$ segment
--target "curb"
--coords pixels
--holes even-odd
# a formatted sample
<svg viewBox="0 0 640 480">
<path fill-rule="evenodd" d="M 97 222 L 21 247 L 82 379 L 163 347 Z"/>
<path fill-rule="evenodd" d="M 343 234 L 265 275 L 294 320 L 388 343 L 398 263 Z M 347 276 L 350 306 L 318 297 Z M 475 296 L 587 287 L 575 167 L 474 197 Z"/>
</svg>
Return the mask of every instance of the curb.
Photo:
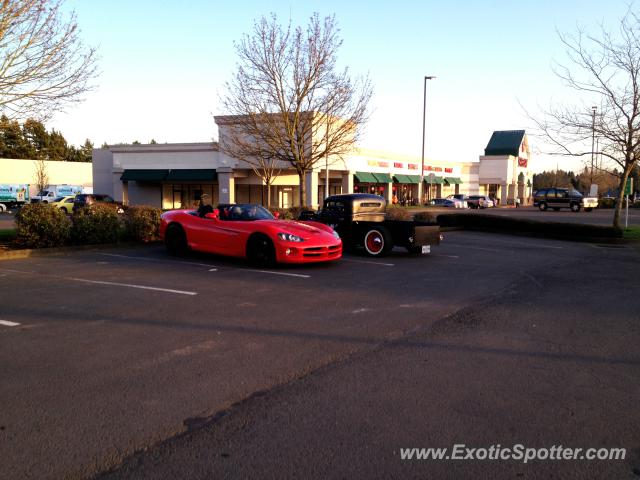
<svg viewBox="0 0 640 480">
<path fill-rule="evenodd" d="M 121 247 L 128 247 L 126 248 L 136 247 L 140 248 L 153 245 L 159 244 L 160 242 L 155 241 L 146 243 L 136 242 L 124 242 L 104 244 L 86 245 L 59 247 L 51 247 L 35 249 L 0 250 L 0 261 L 5 260 L 12 260 L 23 259 L 32 257 L 49 256 L 61 255 L 81 251 L 100 250 Z"/>
</svg>

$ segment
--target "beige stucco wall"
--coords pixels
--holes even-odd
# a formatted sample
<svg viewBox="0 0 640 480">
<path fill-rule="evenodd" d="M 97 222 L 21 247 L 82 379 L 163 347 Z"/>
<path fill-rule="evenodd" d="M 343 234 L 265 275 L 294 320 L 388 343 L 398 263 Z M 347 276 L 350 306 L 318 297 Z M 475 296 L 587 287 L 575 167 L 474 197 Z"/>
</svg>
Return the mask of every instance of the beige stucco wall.
<svg viewBox="0 0 640 480">
<path fill-rule="evenodd" d="M 54 185 L 66 184 L 71 185 L 80 185 L 86 187 L 90 187 L 93 185 L 92 164 L 83 162 L 46 161 L 45 163 L 49 179 L 49 184 Z M 30 195 L 37 194 L 35 185 L 36 179 L 36 161 L 32 160 L 12 159 L 0 159 L 0 184 L 30 184 Z"/>
</svg>

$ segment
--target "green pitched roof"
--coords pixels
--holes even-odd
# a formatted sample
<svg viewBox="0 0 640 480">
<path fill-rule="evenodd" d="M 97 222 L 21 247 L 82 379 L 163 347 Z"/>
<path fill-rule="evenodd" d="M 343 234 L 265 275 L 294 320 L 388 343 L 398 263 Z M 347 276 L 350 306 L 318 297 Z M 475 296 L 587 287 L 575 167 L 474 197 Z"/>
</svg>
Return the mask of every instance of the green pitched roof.
<svg viewBox="0 0 640 480">
<path fill-rule="evenodd" d="M 508 131 L 494 131 L 485 150 L 485 155 L 508 155 L 519 156 L 519 150 L 525 134 L 525 130 L 512 130 Z"/>
</svg>

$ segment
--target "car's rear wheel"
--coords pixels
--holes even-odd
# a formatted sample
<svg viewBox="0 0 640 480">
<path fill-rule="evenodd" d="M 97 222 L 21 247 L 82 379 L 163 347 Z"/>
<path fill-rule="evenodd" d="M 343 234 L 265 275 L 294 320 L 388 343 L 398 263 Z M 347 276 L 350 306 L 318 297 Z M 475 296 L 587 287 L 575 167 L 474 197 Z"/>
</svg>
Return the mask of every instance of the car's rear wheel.
<svg viewBox="0 0 640 480">
<path fill-rule="evenodd" d="M 177 224 L 172 224 L 167 227 L 165 235 L 165 244 L 168 254 L 174 256 L 184 256 L 188 251 L 188 245 L 186 235 L 181 226 Z"/>
<path fill-rule="evenodd" d="M 574 204 L 571 204 L 570 208 L 572 212 L 579 212 L 580 210 L 580 205 L 576 203 L 572 203 Z"/>
<path fill-rule="evenodd" d="M 367 254 L 371 256 L 383 256 L 389 253 L 393 247 L 393 242 L 391 236 L 386 228 L 382 227 L 375 227 L 365 232 L 363 239 L 363 245 Z"/>
<path fill-rule="evenodd" d="M 546 203 L 544 202 L 540 202 L 538 206 L 538 207 L 540 211 L 546 211 L 547 209 L 548 208 Z"/>
<path fill-rule="evenodd" d="M 276 260 L 275 248 L 272 241 L 265 235 L 260 234 L 256 234 L 251 237 L 247 243 L 247 257 L 251 264 L 262 266 L 271 266 L 275 264 Z"/>
</svg>

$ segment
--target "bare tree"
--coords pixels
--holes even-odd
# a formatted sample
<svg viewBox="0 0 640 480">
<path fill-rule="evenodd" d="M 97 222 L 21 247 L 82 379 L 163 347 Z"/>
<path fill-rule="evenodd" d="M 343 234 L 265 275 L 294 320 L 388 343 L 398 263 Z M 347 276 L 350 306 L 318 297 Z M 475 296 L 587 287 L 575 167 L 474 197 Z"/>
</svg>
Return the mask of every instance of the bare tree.
<svg viewBox="0 0 640 480">
<path fill-rule="evenodd" d="M 85 48 L 79 38 L 75 13 L 64 19 L 61 10 L 62 0 L 3 0 L 0 4 L 0 110 L 10 118 L 32 118 L 45 119 L 70 104 L 80 101 L 83 94 L 91 88 L 89 81 L 96 76 L 96 52 L 94 48 Z"/>
<path fill-rule="evenodd" d="M 34 161 L 35 168 L 34 181 L 38 191 L 38 195 L 49 186 L 49 178 L 47 166 L 46 162 L 43 158 L 38 160 Z"/>
<path fill-rule="evenodd" d="M 590 35 L 581 30 L 572 35 L 559 35 L 568 53 L 568 65 L 558 65 L 554 72 L 570 88 L 582 95 L 582 103 L 570 106 L 560 105 L 547 110 L 542 119 L 534 120 L 545 138 L 555 146 L 554 154 L 590 158 L 596 154 L 592 145 L 594 136 L 599 138 L 599 153 L 607 161 L 601 166 L 596 166 L 596 171 L 605 171 L 618 176 L 620 190 L 612 224 L 619 229 L 621 209 L 624 197 L 624 186 L 638 159 L 640 140 L 640 20 L 630 9 L 620 21 L 618 34 L 614 35 L 602 26 L 598 35 Z"/>
<path fill-rule="evenodd" d="M 226 141 L 221 141 L 221 148 L 231 156 L 239 158 L 254 166 L 262 175 L 273 168 L 293 167 L 299 176 L 300 204 L 304 205 L 306 198 L 305 174 L 326 158 L 341 159 L 352 150 L 368 117 L 367 105 L 372 95 L 372 86 L 368 78 L 352 79 L 347 68 L 338 72 L 337 52 L 342 43 L 334 16 L 321 18 L 315 13 L 310 19 L 306 29 L 280 26 L 275 15 L 268 18 L 263 17 L 254 24 L 253 32 L 234 45 L 239 57 L 239 65 L 231 81 L 226 83 L 226 94 L 220 100 L 229 116 L 216 118 L 216 122 L 224 118 L 235 125 Z"/>
</svg>

